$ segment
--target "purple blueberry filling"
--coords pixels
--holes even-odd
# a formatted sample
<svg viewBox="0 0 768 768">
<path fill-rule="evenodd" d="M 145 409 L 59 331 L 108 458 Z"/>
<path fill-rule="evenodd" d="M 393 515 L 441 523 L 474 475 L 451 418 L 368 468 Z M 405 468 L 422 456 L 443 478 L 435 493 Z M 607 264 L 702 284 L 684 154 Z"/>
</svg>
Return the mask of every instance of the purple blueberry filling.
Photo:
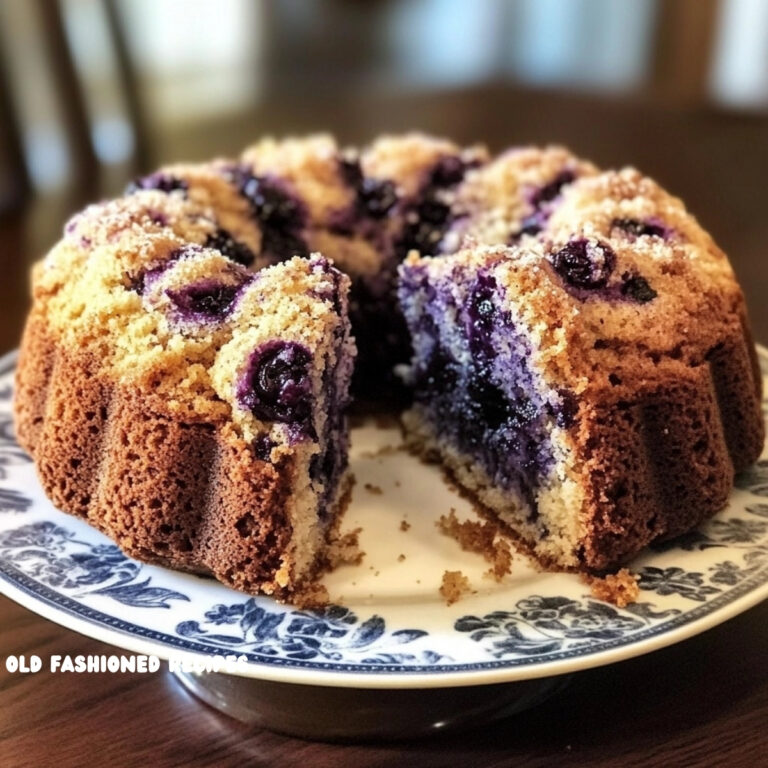
<svg viewBox="0 0 768 768">
<path fill-rule="evenodd" d="M 622 276 L 621 293 L 622 295 L 640 303 L 647 303 L 654 299 L 658 294 L 642 276 L 626 274 Z"/>
<path fill-rule="evenodd" d="M 137 178 L 130 182 L 125 189 L 125 194 L 129 195 L 141 190 L 156 190 L 168 193 L 179 190 L 184 192 L 188 192 L 188 183 L 184 180 L 166 173 L 157 172 L 146 176 Z"/>
<path fill-rule="evenodd" d="M 182 318 L 186 320 L 206 321 L 221 320 L 230 312 L 243 284 L 225 284 L 212 279 L 207 279 L 180 289 L 167 289 L 166 294 L 179 312 Z"/>
<path fill-rule="evenodd" d="M 474 160 L 468 162 L 459 156 L 451 155 L 447 155 L 440 158 L 430 173 L 429 182 L 429 186 L 436 188 L 449 188 L 455 186 L 463 180 L 467 171 L 478 166 L 479 162 Z"/>
<path fill-rule="evenodd" d="M 264 344 L 252 353 L 237 389 L 237 397 L 242 407 L 250 411 L 259 419 L 295 425 L 299 434 L 311 435 L 313 431 L 312 420 L 310 366 L 313 359 L 308 349 L 299 343 L 274 340 Z"/>
<path fill-rule="evenodd" d="M 307 214 L 302 204 L 290 194 L 282 183 L 275 179 L 253 175 L 247 168 L 236 167 L 230 171 L 231 179 L 241 193 L 249 202 L 253 216 L 260 224 L 262 231 L 262 244 L 261 253 L 271 261 L 277 262 L 285 260 L 297 255 L 308 256 L 308 250 L 306 244 L 301 236 L 301 232 L 306 223 Z"/>
<path fill-rule="evenodd" d="M 339 388 L 347 381 L 348 371 L 344 368 L 351 365 L 351 361 L 343 356 L 340 346 L 343 338 L 342 328 L 336 328 L 336 363 L 332 367 L 327 359 L 323 375 L 323 387 L 325 394 L 326 410 L 327 414 L 320 442 L 321 451 L 312 457 L 310 464 L 310 478 L 314 481 L 320 481 L 324 486 L 319 505 L 321 516 L 326 517 L 329 510 L 329 505 L 338 486 L 339 481 L 348 464 L 348 440 L 346 426 L 345 409 L 348 403 Z"/>
<path fill-rule="evenodd" d="M 269 435 L 263 434 L 257 437 L 253 442 L 252 449 L 257 459 L 267 462 L 271 462 L 271 451 L 276 445 Z"/>
<path fill-rule="evenodd" d="M 616 257 L 614 252 L 607 244 L 599 242 L 595 243 L 585 239 L 578 239 L 567 243 L 563 248 L 551 255 L 550 259 L 554 269 L 567 285 L 579 289 L 595 290 L 606 286 L 616 264 Z"/>
<path fill-rule="evenodd" d="M 628 234 L 635 237 L 643 236 L 665 238 L 667 233 L 666 227 L 652 220 L 643 221 L 629 218 L 617 218 L 612 221 L 611 226 L 612 229 L 619 229 Z"/>
<path fill-rule="evenodd" d="M 509 243 L 513 243 L 525 235 L 534 236 L 538 235 L 543 229 L 547 217 L 542 212 L 538 211 L 528 216 L 523 219 L 519 230 L 512 235 Z"/>
<path fill-rule="evenodd" d="M 355 209 L 355 215 L 359 217 L 366 217 L 374 219 L 381 219 L 385 217 L 398 201 L 395 185 L 390 181 L 364 177 L 359 161 L 355 159 L 341 159 L 339 163 L 340 174 L 347 185 L 353 188 L 356 192 Z"/>
<path fill-rule="evenodd" d="M 467 162 L 458 156 L 444 156 L 433 167 L 415 200 L 411 202 L 405 211 L 405 223 L 402 234 L 394 247 L 399 260 L 403 260 L 411 250 L 417 250 L 423 255 L 433 255 L 438 251 L 439 245 L 453 220 L 451 208 L 441 198 L 441 193 L 459 183 L 469 169 L 478 166 L 476 161 Z"/>
<path fill-rule="evenodd" d="M 475 286 L 471 293 L 467 309 L 467 326 L 466 330 L 469 342 L 470 350 L 474 355 L 488 357 L 493 353 L 492 334 L 497 318 L 496 307 L 494 303 L 494 296 L 496 292 L 496 283 L 492 276 L 480 274 Z"/>
<path fill-rule="evenodd" d="M 134 291 L 140 296 L 143 296 L 149 286 L 156 279 L 169 268 L 172 262 L 168 261 L 158 266 L 143 270 L 129 280 L 129 288 Z"/>
<path fill-rule="evenodd" d="M 208 236 L 205 246 L 209 248 L 216 249 L 226 257 L 243 266 L 248 267 L 252 266 L 255 260 L 255 254 L 244 244 L 234 239 L 228 231 L 220 227 L 215 234 Z"/>
<path fill-rule="evenodd" d="M 517 493 L 528 503 L 531 521 L 537 518 L 536 491 L 552 466 L 552 451 L 549 435 L 551 418 L 563 426 L 572 425 L 576 410 L 569 398 L 558 392 L 556 407 L 542 399 L 539 383 L 529 367 L 530 344 L 500 305 L 499 291 L 492 276 L 482 273 L 475 278 L 462 305 L 456 307 L 451 282 L 463 279 L 455 276 L 427 286 L 418 277 L 417 267 L 406 269 L 399 294 L 412 332 L 417 353 L 414 364 L 415 400 L 426 410 L 431 422 L 440 435 L 479 462 L 497 486 Z M 446 347 L 438 327 L 448 321 L 452 348 Z M 421 300 L 415 302 L 413 314 L 408 310 L 416 295 L 428 296 L 426 315 L 421 308 Z M 466 363 L 466 352 L 459 351 L 465 344 L 470 354 L 470 362 Z M 456 320 L 446 320 L 455 314 Z"/>
</svg>

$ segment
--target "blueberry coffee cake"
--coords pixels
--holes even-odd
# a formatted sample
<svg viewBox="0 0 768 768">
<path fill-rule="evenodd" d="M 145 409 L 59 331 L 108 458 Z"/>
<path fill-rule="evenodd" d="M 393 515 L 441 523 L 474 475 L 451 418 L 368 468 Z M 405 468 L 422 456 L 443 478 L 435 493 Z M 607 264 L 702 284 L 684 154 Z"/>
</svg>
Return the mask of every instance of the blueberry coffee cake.
<svg viewBox="0 0 768 768">
<path fill-rule="evenodd" d="M 601 173 L 558 150 L 510 152 L 469 177 L 456 193 L 456 232 L 448 232 L 460 250 L 445 256 L 411 254 L 402 265 L 399 295 L 415 351 L 407 375 L 415 390 L 414 405 L 403 417 L 410 445 L 443 463 L 457 482 L 546 566 L 599 571 L 617 566 L 653 540 L 686 532 L 725 505 L 735 473 L 757 459 L 763 444 L 759 376 L 741 292 L 726 257 L 679 202 L 635 170 Z"/>
<path fill-rule="evenodd" d="M 411 446 L 441 461 L 462 486 L 543 562 L 552 566 L 598 570 L 614 566 L 652 540 L 688 529 L 724 505 L 735 471 L 754 460 L 762 444 L 758 379 L 742 296 L 726 258 L 678 201 L 632 169 L 608 174 L 559 147 L 513 149 L 491 159 L 483 147 L 466 147 L 420 134 L 381 137 L 363 149 L 343 149 L 329 136 L 260 141 L 235 159 L 168 166 L 132 182 L 122 197 L 90 206 L 68 222 L 62 239 L 33 270 L 33 302 L 19 356 L 15 409 L 17 437 L 35 460 L 44 490 L 59 508 L 89 521 L 136 558 L 212 575 L 239 589 L 295 600 L 325 562 L 354 554 L 351 541 L 337 532 L 348 483 L 346 411 L 352 391 L 358 399 L 390 403 L 401 379 L 392 374 L 399 363 L 414 403 L 403 418 Z"/>
</svg>

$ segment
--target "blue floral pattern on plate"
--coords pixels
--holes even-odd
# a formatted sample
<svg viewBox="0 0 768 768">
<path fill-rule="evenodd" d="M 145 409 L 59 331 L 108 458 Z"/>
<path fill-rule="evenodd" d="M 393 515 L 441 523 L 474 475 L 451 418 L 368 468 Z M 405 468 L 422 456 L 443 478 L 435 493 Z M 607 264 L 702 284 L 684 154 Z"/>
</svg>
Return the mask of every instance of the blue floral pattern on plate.
<svg viewBox="0 0 768 768">
<path fill-rule="evenodd" d="M 738 477 L 730 506 L 700 529 L 652 548 L 633 563 L 641 589 L 641 600 L 622 609 L 596 600 L 576 577 L 560 574 L 540 574 L 534 582 L 499 590 L 487 589 L 448 608 L 435 596 L 429 600 L 370 600 L 350 606 L 331 605 L 321 610 L 301 610 L 263 598 L 240 594 L 210 580 L 135 562 L 87 524 L 56 511 L 44 497 L 34 478 L 34 468 L 13 437 L 11 412 L 13 356 L 0 361 L 0 587 L 33 610 L 45 606 L 64 624 L 75 621 L 80 631 L 106 633 L 108 641 L 130 645 L 131 637 L 150 642 L 159 656 L 180 650 L 206 654 L 242 654 L 260 670 L 283 668 L 302 674 L 302 670 L 365 675 L 438 675 L 456 672 L 525 669 L 557 661 L 595 658 L 610 649 L 640 647 L 643 642 L 672 634 L 743 601 L 754 603 L 768 592 L 768 458 Z"/>
</svg>

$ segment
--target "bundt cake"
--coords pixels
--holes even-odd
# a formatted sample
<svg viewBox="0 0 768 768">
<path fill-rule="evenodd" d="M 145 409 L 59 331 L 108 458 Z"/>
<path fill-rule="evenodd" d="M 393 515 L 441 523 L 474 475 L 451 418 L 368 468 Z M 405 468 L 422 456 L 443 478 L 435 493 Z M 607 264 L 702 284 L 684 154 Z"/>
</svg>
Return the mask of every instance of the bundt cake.
<svg viewBox="0 0 768 768">
<path fill-rule="evenodd" d="M 346 420 L 350 383 L 356 397 L 379 403 L 412 391 L 413 405 L 403 418 L 411 446 L 441 460 L 458 481 L 543 561 L 554 566 L 599 570 L 616 564 L 655 538 L 686 530 L 724 505 L 735 471 L 754 460 L 762 445 L 758 379 L 742 296 L 726 259 L 679 202 L 634 171 L 604 173 L 560 148 L 513 150 L 491 160 L 483 147 L 462 148 L 448 141 L 410 134 L 380 139 L 361 151 L 340 149 L 329 136 L 259 142 L 237 159 L 174 165 L 133 181 L 122 198 L 90 206 L 66 225 L 63 238 L 33 271 L 33 303 L 19 354 L 15 408 L 17 437 L 34 458 L 44 489 L 59 508 L 90 521 L 134 557 L 215 576 L 238 589 L 294 599 L 323 564 L 348 484 Z"/>
<path fill-rule="evenodd" d="M 457 481 L 545 565 L 599 571 L 615 567 L 653 540 L 686 532 L 725 505 L 735 473 L 759 457 L 764 439 L 760 405 L 761 382 L 747 325 L 743 298 L 727 259 L 679 201 L 633 169 L 601 173 L 558 150 L 507 153 L 468 178 L 454 198 L 455 228 L 445 239 L 468 246 L 453 255 L 433 257 L 412 254 L 401 267 L 400 300 L 413 341 L 414 357 L 406 373 L 415 390 L 414 405 L 403 417 L 411 446 L 441 461 Z"/>
</svg>

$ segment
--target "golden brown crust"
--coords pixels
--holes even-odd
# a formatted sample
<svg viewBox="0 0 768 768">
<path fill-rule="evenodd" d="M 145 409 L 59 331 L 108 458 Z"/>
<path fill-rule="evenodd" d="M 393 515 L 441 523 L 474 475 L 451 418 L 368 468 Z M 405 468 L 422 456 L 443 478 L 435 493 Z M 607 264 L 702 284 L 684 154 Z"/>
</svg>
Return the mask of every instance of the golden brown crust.
<svg viewBox="0 0 768 768">
<path fill-rule="evenodd" d="M 690 367 L 670 360 L 663 375 L 585 396 L 580 409 L 575 444 L 582 460 L 582 482 L 587 491 L 582 520 L 585 532 L 580 559 L 587 569 L 601 571 L 624 562 L 653 540 L 673 537 L 693 528 L 724 507 L 732 487 L 734 474 L 755 461 L 761 452 L 764 436 L 760 407 L 761 394 L 752 375 L 752 349 L 741 332 L 715 346 L 700 366 Z"/>
<path fill-rule="evenodd" d="M 207 423 L 188 424 L 150 410 L 148 402 L 129 389 L 105 383 L 91 357 L 58 347 L 34 318 L 29 323 L 17 373 L 16 428 L 20 443 L 34 457 L 43 489 L 59 509 L 85 519 L 111 537 L 127 554 L 142 560 L 192 571 L 210 573 L 221 581 L 246 592 L 263 592 L 286 596 L 286 590 L 275 580 L 292 533 L 285 511 L 293 486 L 294 465 L 287 451 L 276 465 L 257 459 L 248 444 L 224 425 Z"/>
<path fill-rule="evenodd" d="M 32 455 L 43 429 L 45 406 L 48 387 L 55 361 L 56 344 L 54 339 L 47 330 L 44 318 L 34 310 L 27 319 L 22 339 L 16 368 L 14 410 L 16 437 L 22 448 Z"/>
</svg>

